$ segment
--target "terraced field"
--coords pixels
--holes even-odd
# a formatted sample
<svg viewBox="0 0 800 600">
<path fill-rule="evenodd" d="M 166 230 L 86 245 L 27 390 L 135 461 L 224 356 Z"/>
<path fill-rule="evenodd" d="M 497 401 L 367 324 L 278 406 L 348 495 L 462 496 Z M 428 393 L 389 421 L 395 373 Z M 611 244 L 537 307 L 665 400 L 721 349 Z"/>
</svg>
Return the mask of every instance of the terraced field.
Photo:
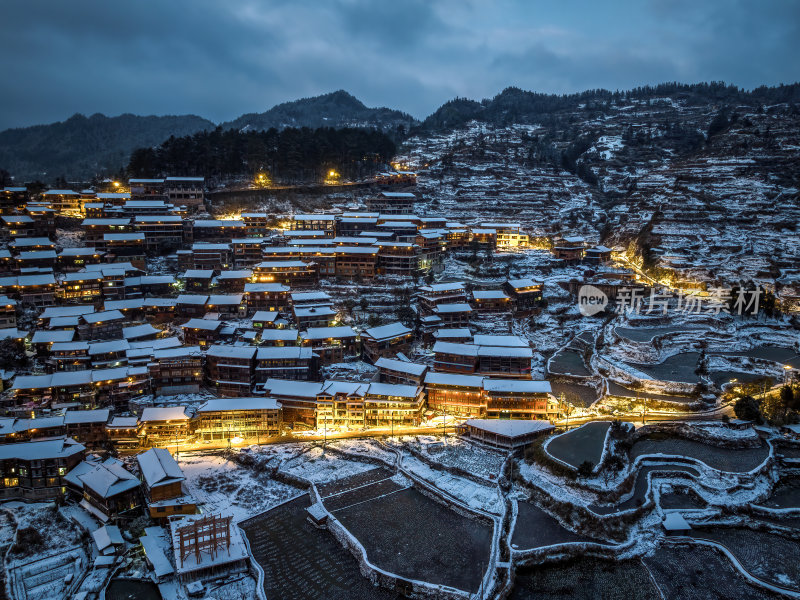
<svg viewBox="0 0 800 600">
<path fill-rule="evenodd" d="M 730 472 L 747 472 L 753 470 L 765 461 L 769 454 L 769 446 L 764 442 L 760 448 L 751 448 L 737 449 L 721 448 L 690 440 L 674 438 L 665 439 L 645 438 L 634 443 L 630 453 L 631 460 L 643 455 L 660 454 L 675 456 L 684 456 L 696 459 L 715 469 Z"/>
</svg>

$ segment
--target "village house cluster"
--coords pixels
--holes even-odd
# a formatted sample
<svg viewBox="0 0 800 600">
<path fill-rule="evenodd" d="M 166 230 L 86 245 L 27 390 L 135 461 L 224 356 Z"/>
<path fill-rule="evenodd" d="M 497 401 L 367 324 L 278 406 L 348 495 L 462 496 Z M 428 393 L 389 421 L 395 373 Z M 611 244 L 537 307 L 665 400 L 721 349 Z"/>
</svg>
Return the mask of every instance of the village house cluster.
<svg viewBox="0 0 800 600">
<path fill-rule="evenodd" d="M 33 196 L 24 188 L 5 188 L 0 194 L 2 229 L 8 248 L 0 251 L 0 339 L 24 353 L 25 365 L 5 369 L 0 423 L 2 498 L 49 499 L 73 490 L 105 515 L 136 508 L 139 497 L 166 499 L 150 490 L 140 497 L 133 492 L 110 503 L 85 482 L 88 472 L 104 470 L 127 482 L 120 489 L 139 489 L 138 481 L 117 462 L 92 464 L 90 451 L 111 448 L 122 450 L 179 448 L 183 445 L 263 440 L 290 430 L 418 426 L 434 414 L 463 419 L 552 420 L 561 410 L 548 382 L 531 380 L 532 349 L 527 341 L 512 335 L 473 335 L 469 324 L 477 315 L 532 315 L 542 300 L 543 284 L 530 278 L 509 279 L 494 289 L 474 289 L 462 282 L 434 283 L 430 276 L 450 249 L 494 252 L 526 247 L 530 240 L 517 223 L 485 222 L 467 225 L 432 216 L 416 216 L 414 192 L 380 191 L 366 199 L 367 212 L 297 214 L 286 217 L 246 212 L 233 219 L 203 218 L 204 180 L 193 176 L 129 180 L 129 191 L 51 190 Z M 414 281 L 414 324 L 397 322 L 358 329 L 343 323 L 342 307 L 316 285 L 321 280 L 365 281 L 378 278 L 388 282 Z M 556 241 L 552 252 L 563 260 L 606 264 L 611 249 L 589 248 L 574 238 Z M 378 371 L 370 382 L 325 378 L 324 367 L 352 359 L 372 363 Z M 82 246 L 64 247 L 56 243 L 56 217 L 73 217 Z M 160 398 L 202 393 L 209 395 L 202 403 L 158 406 Z M 171 274 L 147 273 L 148 257 L 165 256 L 174 268 Z M 409 359 L 412 346 L 425 347 L 433 359 L 424 364 Z M 140 406 L 135 399 L 150 396 L 156 405 Z M 180 512 L 192 504 L 181 501 Z"/>
</svg>

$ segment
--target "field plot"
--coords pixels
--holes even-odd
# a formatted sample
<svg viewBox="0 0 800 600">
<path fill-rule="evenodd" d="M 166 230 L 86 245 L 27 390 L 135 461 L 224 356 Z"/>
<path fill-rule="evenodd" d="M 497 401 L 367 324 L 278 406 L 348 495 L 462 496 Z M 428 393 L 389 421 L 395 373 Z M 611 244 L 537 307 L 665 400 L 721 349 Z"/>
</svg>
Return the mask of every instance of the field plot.
<svg viewBox="0 0 800 600">
<path fill-rule="evenodd" d="M 729 472 L 747 472 L 753 470 L 765 461 L 769 453 L 769 448 L 767 444 L 762 442 L 762 446 L 758 448 L 747 448 L 739 449 L 721 448 L 690 440 L 674 438 L 663 439 L 657 438 L 645 438 L 635 442 L 630 453 L 631 461 L 639 456 L 659 454 L 690 457 L 696 459 L 717 470 Z"/>
<path fill-rule="evenodd" d="M 268 509 L 295 494 L 299 493 L 297 489 L 271 479 L 265 474 L 257 473 L 250 469 L 239 465 L 221 456 L 205 455 L 190 456 L 182 455 L 180 459 L 180 465 L 186 477 L 186 490 L 203 506 L 203 512 L 209 513 L 220 512 L 233 513 L 235 521 L 245 519 Z"/>
<path fill-rule="evenodd" d="M 552 439 L 547 446 L 547 452 L 556 458 L 576 468 L 585 461 L 589 461 L 596 465 L 600 461 L 607 433 L 610 427 L 610 422 L 591 422 Z"/>
<path fill-rule="evenodd" d="M 724 555 L 709 547 L 676 548 L 670 547 L 661 547 L 651 556 L 645 558 L 644 562 L 650 570 L 662 593 L 664 598 L 687 600 L 753 600 L 777 597 L 749 585 Z"/>
<path fill-rule="evenodd" d="M 244 523 L 243 528 L 249 540 L 254 558 L 264 571 L 264 588 L 267 598 L 285 600 L 396 600 L 402 596 L 375 587 L 360 574 L 357 562 L 328 531 L 315 529 L 307 520 L 306 509 L 310 503 L 308 496 L 304 495 Z"/>
<path fill-rule="evenodd" d="M 743 383 L 748 383 L 763 379 L 764 375 L 757 373 L 751 373 L 739 371 L 727 370 L 715 370 L 711 372 L 710 377 L 712 381 L 717 387 L 721 387 L 722 385 L 734 382 Z"/>
<path fill-rule="evenodd" d="M 800 554 L 800 542 L 770 533 L 741 528 L 717 528 L 692 531 L 693 537 L 715 541 L 727 547 L 750 573 L 766 581 L 800 590 L 800 564 L 796 559 Z"/>
<path fill-rule="evenodd" d="M 493 480 L 500 476 L 500 470 L 505 459 L 503 454 L 484 449 L 465 441 L 455 438 L 448 441 L 446 446 L 428 449 L 428 454 L 431 459 L 446 466 L 457 467 L 483 478 Z"/>
<path fill-rule="evenodd" d="M 608 393 L 613 396 L 630 399 L 631 401 L 644 399 L 651 400 L 664 401 L 678 403 L 690 403 L 695 401 L 695 399 L 687 396 L 674 396 L 634 390 L 624 387 L 612 381 L 608 381 Z"/>
<path fill-rule="evenodd" d="M 632 495 L 624 501 L 614 505 L 608 506 L 593 504 L 589 506 L 590 510 L 600 515 L 633 509 L 643 504 L 646 500 L 648 489 L 648 475 L 654 472 L 653 478 L 660 476 L 668 476 L 674 473 L 686 473 L 696 477 L 700 475 L 697 470 L 689 466 L 678 464 L 661 464 L 641 467 L 638 472 L 635 481 Z"/>
<path fill-rule="evenodd" d="M 572 350 L 563 350 L 554 356 L 549 363 L 550 372 L 557 374 L 563 374 L 579 376 L 588 376 L 593 375 L 586 366 L 583 357 L 579 352 Z"/>
<path fill-rule="evenodd" d="M 531 600 L 545 598 L 549 600 L 658 600 L 662 599 L 642 563 L 634 560 L 617 562 L 608 561 L 592 558 L 582 558 L 563 563 L 520 570 L 517 574 L 514 588 L 510 596 L 510 600 Z"/>
<path fill-rule="evenodd" d="M 746 351 L 718 353 L 723 356 L 740 356 L 770 361 L 783 364 L 788 364 L 796 368 L 800 367 L 800 354 L 791 348 L 768 345 L 762 345 Z"/>
<path fill-rule="evenodd" d="M 371 499 L 363 499 L 357 504 L 333 511 L 334 515 L 365 547 L 370 562 L 383 569 L 405 577 L 445 585 L 472 592 L 479 588 L 484 569 L 488 563 L 492 536 L 492 527 L 482 522 L 461 516 L 412 488 L 408 488 L 390 493 L 382 493 Z"/>
<path fill-rule="evenodd" d="M 651 327 L 636 328 L 624 327 L 615 327 L 614 332 L 621 337 L 636 342 L 647 342 L 658 336 L 676 332 L 686 332 L 695 330 L 698 328 L 688 325 L 673 325 L 675 326 Z"/>
<path fill-rule="evenodd" d="M 765 507 L 782 509 L 791 508 L 800 508 L 800 479 L 793 478 L 780 481 L 776 486 L 771 496 L 766 500 L 760 504 Z"/>
<path fill-rule="evenodd" d="M 6 521 L 2 530 L 12 536 L 3 542 L 14 542 L 5 558 L 9 586 L 15 597 L 24 600 L 47 600 L 63 598 L 68 588 L 64 578 L 71 574 L 74 580 L 79 576 L 88 559 L 81 545 L 81 535 L 76 525 L 64 517 L 54 504 L 10 502 L 4 504 L 4 508 L 14 514 L 18 529 L 15 538 L 10 522 Z"/>
<path fill-rule="evenodd" d="M 535 548 L 571 542 L 586 542 L 597 541 L 588 537 L 577 534 L 565 528 L 554 518 L 535 505 L 529 502 L 518 502 L 518 516 L 512 538 L 512 544 L 515 549 L 524 549 Z"/>
<path fill-rule="evenodd" d="M 337 454 L 325 452 L 321 447 L 315 447 L 304 453 L 288 460 L 282 465 L 281 470 L 317 483 L 323 483 L 335 480 L 374 469 L 375 465 L 345 458 Z"/>
<path fill-rule="evenodd" d="M 161 595 L 156 584 L 151 581 L 116 578 L 111 580 L 106 590 L 105 595 L 106 600 L 130 600 L 134 598 L 137 600 L 161 600 Z"/>
<path fill-rule="evenodd" d="M 600 398 L 598 392 L 591 386 L 569 383 L 551 381 L 551 385 L 552 393 L 559 399 L 563 393 L 565 401 L 579 407 L 588 407 Z"/>
<path fill-rule="evenodd" d="M 707 504 L 703 499 L 690 491 L 690 488 L 685 488 L 681 489 L 676 489 L 668 492 L 662 491 L 659 498 L 659 504 L 662 509 L 672 509 L 695 510 L 706 508 Z"/>
<path fill-rule="evenodd" d="M 687 352 L 674 355 L 669 357 L 660 363 L 654 364 L 629 363 L 630 366 L 643 373 L 655 380 L 686 383 L 696 383 L 700 382 L 700 378 L 695 372 L 700 354 L 696 352 Z"/>
<path fill-rule="evenodd" d="M 339 511 L 361 505 L 381 497 L 392 495 L 410 486 L 402 477 L 393 477 L 391 473 L 383 469 L 377 469 L 358 476 L 351 477 L 344 481 L 346 488 L 340 491 L 320 490 L 323 503 L 329 511 L 338 515 Z M 363 481 L 366 475 L 371 475 L 368 481 Z"/>
</svg>

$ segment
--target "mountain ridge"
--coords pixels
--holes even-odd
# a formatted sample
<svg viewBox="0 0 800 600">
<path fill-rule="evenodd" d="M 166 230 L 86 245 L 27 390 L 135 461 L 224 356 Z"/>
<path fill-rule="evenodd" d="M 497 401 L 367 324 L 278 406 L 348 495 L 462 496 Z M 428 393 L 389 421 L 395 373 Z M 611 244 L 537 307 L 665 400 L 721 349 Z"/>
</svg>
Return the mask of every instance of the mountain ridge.
<svg viewBox="0 0 800 600">
<path fill-rule="evenodd" d="M 455 129 L 474 119 L 497 125 L 541 123 L 580 106 L 601 112 L 610 102 L 631 97 L 662 101 L 670 99 L 711 105 L 762 104 L 773 102 L 800 103 L 800 84 L 759 87 L 749 91 L 719 82 L 681 84 L 673 82 L 623 91 L 596 89 L 570 94 L 549 94 L 508 87 L 492 98 L 479 101 L 463 98 L 449 100 L 421 121 L 401 111 L 384 107 L 369 108 L 353 95 L 343 90 L 277 104 L 263 113 L 247 113 L 235 119 L 218 124 L 197 115 L 140 116 L 129 113 L 111 117 L 98 113 L 88 116 L 77 113 L 63 121 L 0 131 L 0 168 L 8 171 L 19 181 L 40 179 L 49 180 L 62 176 L 72 179 L 87 179 L 97 175 L 117 172 L 126 166 L 134 149 L 156 146 L 173 136 L 180 137 L 214 129 L 263 130 L 291 127 L 363 127 L 379 129 L 401 140 L 407 133 L 422 134 Z"/>
</svg>

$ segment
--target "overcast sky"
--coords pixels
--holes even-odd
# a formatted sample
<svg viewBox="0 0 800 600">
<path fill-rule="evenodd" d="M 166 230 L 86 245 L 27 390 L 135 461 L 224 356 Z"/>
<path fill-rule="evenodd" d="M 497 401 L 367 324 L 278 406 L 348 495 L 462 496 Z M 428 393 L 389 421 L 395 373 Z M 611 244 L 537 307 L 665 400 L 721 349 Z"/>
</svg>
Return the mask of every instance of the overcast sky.
<svg viewBox="0 0 800 600">
<path fill-rule="evenodd" d="M 620 89 L 672 80 L 687 82 L 723 80 L 746 88 L 797 81 L 800 52 L 800 1 L 796 0 L 554 0 L 324 0 L 70 0 L 3 0 L 0 23 L 0 129 L 62 120 L 76 113 L 196 114 L 218 122 L 249 112 L 263 112 L 277 103 L 345 88 L 369 106 L 390 106 L 423 118 L 451 97 L 489 98 L 511 85 L 542 92 L 572 92 L 592 88 Z"/>
</svg>

